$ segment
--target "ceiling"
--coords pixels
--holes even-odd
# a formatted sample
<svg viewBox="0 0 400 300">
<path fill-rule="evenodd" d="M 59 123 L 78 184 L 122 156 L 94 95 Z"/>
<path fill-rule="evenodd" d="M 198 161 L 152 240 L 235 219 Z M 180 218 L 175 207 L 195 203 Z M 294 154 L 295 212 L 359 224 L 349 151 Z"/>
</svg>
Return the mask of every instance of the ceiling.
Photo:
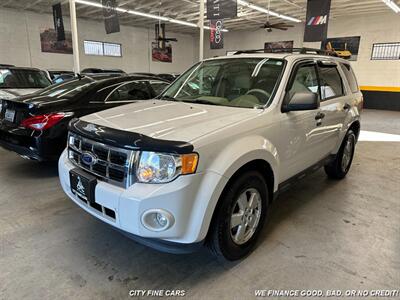
<svg viewBox="0 0 400 300">
<path fill-rule="evenodd" d="M 197 23 L 199 16 L 199 0 L 117 0 L 119 7 L 168 17 L 193 23 Z M 331 18 L 335 18 L 343 16 L 349 16 L 388 12 L 393 12 L 380 0 L 332 0 L 331 9 Z M 63 14 L 69 16 L 69 7 L 68 0 L 1 0 L 0 7 L 4 7 L 41 13 L 52 13 L 51 5 L 60 2 L 63 4 Z M 266 21 L 267 15 L 249 8 L 238 5 L 238 18 L 229 20 L 225 20 L 225 27 L 230 30 L 246 29 L 257 28 Z M 270 9 L 275 12 L 289 16 L 298 18 L 304 21 L 306 12 L 306 6 L 307 0 L 271 0 L 270 5 Z M 157 20 L 120 13 L 120 24 L 127 25 L 145 27 L 153 27 Z M 94 20 L 103 20 L 102 9 L 77 3 L 76 5 L 78 18 L 82 18 Z M 194 33 L 197 29 L 177 24 L 167 23 L 167 31 L 171 31 L 187 33 Z M 268 0 L 248 0 L 248 2 L 264 8 L 268 8 Z M 275 22 L 285 21 L 271 16 L 270 21 Z M 88 0 L 95 2 L 100 2 L 100 0 Z"/>
</svg>

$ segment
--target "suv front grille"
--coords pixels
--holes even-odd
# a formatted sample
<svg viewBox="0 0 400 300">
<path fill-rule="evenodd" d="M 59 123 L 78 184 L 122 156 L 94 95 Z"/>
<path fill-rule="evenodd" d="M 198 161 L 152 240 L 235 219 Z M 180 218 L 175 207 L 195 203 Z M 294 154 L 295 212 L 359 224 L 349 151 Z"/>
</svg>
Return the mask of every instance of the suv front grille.
<svg viewBox="0 0 400 300">
<path fill-rule="evenodd" d="M 118 186 L 126 188 L 133 184 L 133 167 L 135 158 L 137 151 L 118 148 L 114 147 L 91 140 L 72 133 L 70 133 L 68 139 L 68 156 L 70 161 L 75 165 L 93 174 L 103 180 Z M 82 159 L 83 154 L 88 154 L 96 159 L 90 164 L 84 162 Z"/>
</svg>

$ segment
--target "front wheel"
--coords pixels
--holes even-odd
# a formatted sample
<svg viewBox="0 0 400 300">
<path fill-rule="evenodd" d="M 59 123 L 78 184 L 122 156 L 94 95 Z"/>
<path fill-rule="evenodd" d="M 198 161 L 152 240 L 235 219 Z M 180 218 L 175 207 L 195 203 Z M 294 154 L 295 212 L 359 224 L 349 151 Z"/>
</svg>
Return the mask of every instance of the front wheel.
<svg viewBox="0 0 400 300">
<path fill-rule="evenodd" d="M 335 179 L 343 179 L 347 174 L 350 169 L 353 160 L 355 149 L 356 141 L 356 137 L 353 131 L 349 130 L 346 135 L 338 152 L 334 160 L 330 163 L 325 166 L 325 171 L 328 177 Z"/>
<path fill-rule="evenodd" d="M 232 261 L 240 259 L 249 254 L 255 245 L 266 218 L 268 202 L 268 188 L 264 178 L 258 171 L 249 171 L 236 178 L 227 188 L 220 200 L 220 204 L 217 208 L 210 230 L 208 240 L 208 245 L 210 249 L 215 255 Z"/>
</svg>

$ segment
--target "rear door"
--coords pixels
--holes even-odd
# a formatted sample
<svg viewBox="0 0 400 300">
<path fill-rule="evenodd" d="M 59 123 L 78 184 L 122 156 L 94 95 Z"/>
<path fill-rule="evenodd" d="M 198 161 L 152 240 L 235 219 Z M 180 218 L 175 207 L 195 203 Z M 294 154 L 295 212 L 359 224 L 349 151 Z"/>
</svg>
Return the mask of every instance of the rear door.
<svg viewBox="0 0 400 300">
<path fill-rule="evenodd" d="M 349 96 L 347 92 L 347 87 L 345 86 L 345 82 L 338 68 L 338 64 L 334 61 L 330 61 L 318 60 L 318 74 L 321 92 L 321 105 L 320 103 L 321 115 L 319 130 L 321 151 L 323 151 L 324 156 L 329 156 L 336 147 L 339 142 L 340 134 L 343 128 L 346 116 L 347 113 L 350 107 L 349 102 Z"/>
</svg>

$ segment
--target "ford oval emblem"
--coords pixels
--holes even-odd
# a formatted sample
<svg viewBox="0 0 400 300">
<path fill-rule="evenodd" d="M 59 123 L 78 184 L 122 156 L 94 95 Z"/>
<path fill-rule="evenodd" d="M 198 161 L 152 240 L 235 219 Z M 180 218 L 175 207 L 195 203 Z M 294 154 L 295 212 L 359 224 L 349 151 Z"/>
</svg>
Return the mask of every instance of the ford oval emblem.
<svg viewBox="0 0 400 300">
<path fill-rule="evenodd" d="M 91 153 L 89 152 L 84 152 L 83 154 L 82 152 L 81 159 L 82 163 L 88 166 L 93 166 L 97 161 L 97 157 Z"/>
</svg>

